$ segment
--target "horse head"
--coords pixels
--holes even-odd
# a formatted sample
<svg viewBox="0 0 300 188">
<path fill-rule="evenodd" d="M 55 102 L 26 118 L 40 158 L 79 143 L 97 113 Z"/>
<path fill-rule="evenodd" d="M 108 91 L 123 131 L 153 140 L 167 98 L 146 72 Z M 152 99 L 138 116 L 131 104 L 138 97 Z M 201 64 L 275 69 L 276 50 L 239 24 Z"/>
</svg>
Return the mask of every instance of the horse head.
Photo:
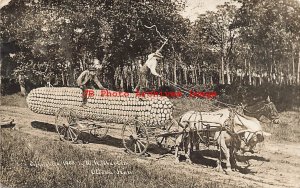
<svg viewBox="0 0 300 188">
<path fill-rule="evenodd" d="M 280 123 L 279 114 L 276 108 L 276 107 L 273 102 L 270 102 L 270 103 L 266 105 L 266 112 L 265 110 L 266 115 L 265 116 L 269 118 L 273 123 L 278 124 Z"/>
<path fill-rule="evenodd" d="M 243 152 L 243 153 L 248 152 L 254 153 L 254 149 L 258 143 L 260 143 L 264 141 L 265 137 L 270 136 L 271 136 L 271 134 L 263 131 L 254 131 L 250 130 L 246 129 L 248 130 L 242 130 L 237 132 L 242 141 L 239 149 Z"/>
<path fill-rule="evenodd" d="M 278 124 L 280 123 L 279 118 L 279 114 L 273 102 L 271 102 L 269 97 L 269 95 L 265 101 L 258 102 L 257 104 L 250 106 L 243 107 L 244 113 L 245 115 L 254 117 L 258 119 L 262 116 L 264 116 L 271 120 L 273 123 Z"/>
<path fill-rule="evenodd" d="M 245 152 L 255 152 L 252 150 L 256 147 L 257 143 L 263 142 L 266 136 L 270 136 L 272 134 L 262 131 L 262 127 L 260 123 L 256 118 L 250 117 L 251 118 L 238 114 L 236 111 L 234 118 L 235 131 L 234 132 L 239 135 L 239 136 L 242 141 L 239 149 L 244 153 Z"/>
</svg>

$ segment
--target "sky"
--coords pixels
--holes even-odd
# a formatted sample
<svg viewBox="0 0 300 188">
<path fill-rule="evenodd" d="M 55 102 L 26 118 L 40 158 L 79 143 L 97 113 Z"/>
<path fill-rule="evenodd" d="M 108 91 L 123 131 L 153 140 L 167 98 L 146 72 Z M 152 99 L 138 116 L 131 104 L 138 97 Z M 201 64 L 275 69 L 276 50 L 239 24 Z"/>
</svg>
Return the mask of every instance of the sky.
<svg viewBox="0 0 300 188">
<path fill-rule="evenodd" d="M 207 11 L 212 11 L 216 10 L 216 6 L 222 4 L 223 4 L 227 1 L 231 1 L 229 0 L 186 0 L 186 6 L 185 10 L 181 13 L 185 18 L 189 18 L 192 21 L 194 21 L 197 17 L 198 14 L 201 14 L 206 12 Z M 0 0 L 0 9 L 4 6 L 8 4 L 11 0 Z"/>
<path fill-rule="evenodd" d="M 0 0 L 0 9 L 4 6 L 8 5 L 11 0 Z"/>
<path fill-rule="evenodd" d="M 230 1 L 228 0 L 186 0 L 186 6 L 185 10 L 181 13 L 183 17 L 188 18 L 192 21 L 194 21 L 197 17 L 198 15 L 206 12 L 207 11 L 214 11 L 216 10 L 216 6 L 218 5 L 225 4 L 223 3 Z"/>
</svg>

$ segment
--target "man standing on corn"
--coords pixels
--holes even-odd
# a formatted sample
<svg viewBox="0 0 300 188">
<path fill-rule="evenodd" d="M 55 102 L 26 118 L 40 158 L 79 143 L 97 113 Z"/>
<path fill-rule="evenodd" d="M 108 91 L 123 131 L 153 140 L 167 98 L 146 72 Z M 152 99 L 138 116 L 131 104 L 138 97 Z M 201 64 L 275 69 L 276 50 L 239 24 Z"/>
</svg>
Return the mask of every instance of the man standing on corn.
<svg viewBox="0 0 300 188">
<path fill-rule="evenodd" d="M 105 89 L 100 82 L 96 74 L 97 70 L 102 69 L 102 65 L 99 64 L 99 60 L 98 59 L 94 59 L 94 63 L 93 65 L 89 67 L 89 69 L 82 72 L 78 78 L 77 81 L 78 86 L 82 89 L 83 105 L 85 105 L 87 101 L 87 93 L 84 91 L 87 89 L 93 89 L 97 88 L 95 86 L 102 90 Z"/>
<path fill-rule="evenodd" d="M 145 90 L 147 86 L 147 81 L 148 83 L 147 77 L 150 73 L 150 71 L 153 75 L 161 78 L 161 74 L 160 76 L 156 71 L 157 61 L 164 57 L 163 56 L 158 49 L 155 53 L 150 53 L 152 54 L 148 55 L 148 58 L 145 64 L 140 67 L 139 76 L 139 80 L 137 85 L 135 89 L 133 90 L 136 92 L 141 92 L 145 91 Z"/>
</svg>

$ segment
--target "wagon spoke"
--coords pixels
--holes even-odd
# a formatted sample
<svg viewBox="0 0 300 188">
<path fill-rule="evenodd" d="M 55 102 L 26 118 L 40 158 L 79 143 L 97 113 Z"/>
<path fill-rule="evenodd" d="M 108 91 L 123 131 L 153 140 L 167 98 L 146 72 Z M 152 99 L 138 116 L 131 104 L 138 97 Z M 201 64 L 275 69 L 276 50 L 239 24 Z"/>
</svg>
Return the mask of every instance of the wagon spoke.
<svg viewBox="0 0 300 188">
<path fill-rule="evenodd" d="M 137 140 L 138 143 L 143 146 L 144 149 L 145 147 L 145 145 L 139 140 Z"/>
<path fill-rule="evenodd" d="M 70 128 L 70 132 L 72 136 L 73 134 L 72 140 L 73 142 L 77 140 L 78 136 L 77 133 L 73 132 L 76 131 L 72 129 L 74 128 Z"/>
<path fill-rule="evenodd" d="M 69 142 L 70 138 L 70 134 L 69 130 L 65 131 L 67 132 L 67 139 Z"/>
<path fill-rule="evenodd" d="M 137 139 L 136 145 L 138 146 L 139 152 L 140 154 L 142 152 L 141 147 Z"/>
<path fill-rule="evenodd" d="M 69 132 L 70 138 L 71 140 L 69 141 L 74 141 L 75 138 L 72 132 L 71 128 L 69 128 Z"/>
<path fill-rule="evenodd" d="M 70 139 L 72 140 L 70 141 L 74 141 L 74 136 L 71 129 L 70 128 L 68 130 Z"/>
<path fill-rule="evenodd" d="M 145 144 L 144 144 L 140 141 L 138 140 L 139 145 L 138 145 L 140 149 L 144 149 L 143 150 L 146 148 Z"/>
</svg>

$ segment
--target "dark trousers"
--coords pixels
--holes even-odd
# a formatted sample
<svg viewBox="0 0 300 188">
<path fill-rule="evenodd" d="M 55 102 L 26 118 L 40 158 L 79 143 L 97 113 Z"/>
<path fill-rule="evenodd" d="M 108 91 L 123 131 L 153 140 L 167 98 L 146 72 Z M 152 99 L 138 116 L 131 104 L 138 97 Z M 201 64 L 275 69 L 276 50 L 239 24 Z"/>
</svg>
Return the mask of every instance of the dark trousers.
<svg viewBox="0 0 300 188">
<path fill-rule="evenodd" d="M 94 84 L 90 81 L 89 81 L 84 85 L 80 86 L 80 87 L 82 91 L 82 96 L 83 104 L 84 106 L 87 102 L 88 94 L 86 91 L 88 89 L 95 89 Z"/>
<path fill-rule="evenodd" d="M 137 85 L 134 90 L 136 92 L 142 92 L 146 91 L 147 87 L 147 78 L 146 74 L 140 74 L 139 76 L 139 80 Z"/>
</svg>

